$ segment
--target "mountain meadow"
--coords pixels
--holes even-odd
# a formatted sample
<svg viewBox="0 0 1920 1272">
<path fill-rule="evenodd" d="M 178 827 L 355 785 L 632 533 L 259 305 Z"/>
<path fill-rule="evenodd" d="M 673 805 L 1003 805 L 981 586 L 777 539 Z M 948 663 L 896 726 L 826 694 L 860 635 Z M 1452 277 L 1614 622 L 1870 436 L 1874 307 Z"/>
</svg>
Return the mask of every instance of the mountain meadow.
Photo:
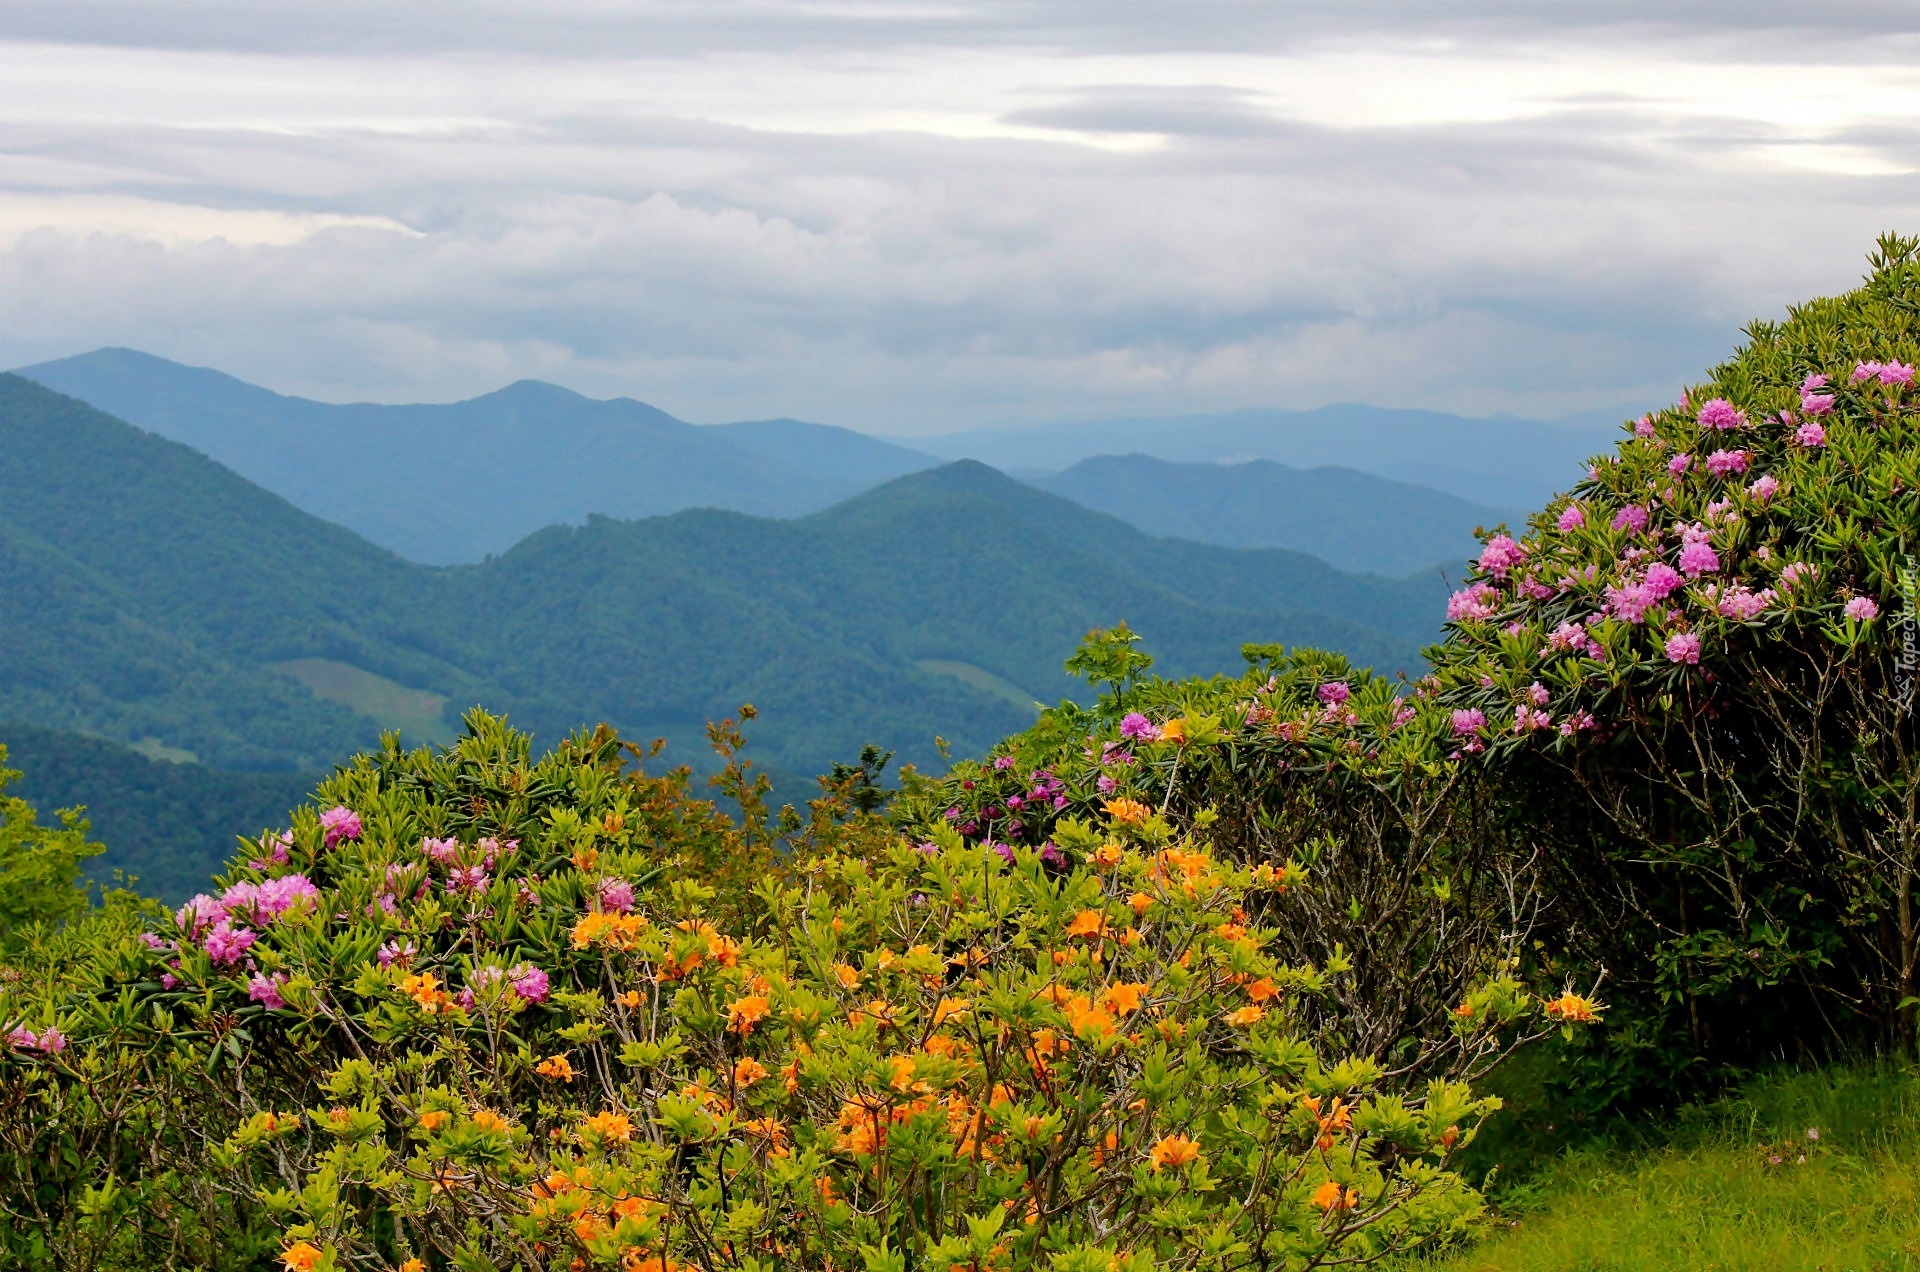
<svg viewBox="0 0 1920 1272">
<path fill-rule="evenodd" d="M 1913 648 L 1920 513 L 1920 238 L 1882 237 L 1861 287 L 1747 327 L 1745 343 L 1669 404 L 1616 428 L 1522 524 L 1484 525 L 1458 577 L 1349 573 L 1299 552 L 1161 538 L 968 459 L 908 472 L 788 520 L 711 509 L 543 527 L 477 563 L 417 564 L 293 501 L 192 450 L 20 376 L 0 377 L 0 717 L 27 722 L 0 790 L 0 1248 L 17 1268 L 621 1272 L 1252 1272 L 1257 1269 L 1909 1268 L 1920 1255 L 1920 750 Z M 216 825 L 245 836 L 180 905 L 82 881 L 100 846 L 70 810 L 107 769 L 125 826 Z M 1081 470 L 1121 503 L 1155 498 L 1170 530 L 1200 475 L 1126 463 Z M 1247 466 L 1248 505 L 1298 477 Z M 1458 543 L 1438 496 L 1421 506 L 1442 551 Z"/>
</svg>

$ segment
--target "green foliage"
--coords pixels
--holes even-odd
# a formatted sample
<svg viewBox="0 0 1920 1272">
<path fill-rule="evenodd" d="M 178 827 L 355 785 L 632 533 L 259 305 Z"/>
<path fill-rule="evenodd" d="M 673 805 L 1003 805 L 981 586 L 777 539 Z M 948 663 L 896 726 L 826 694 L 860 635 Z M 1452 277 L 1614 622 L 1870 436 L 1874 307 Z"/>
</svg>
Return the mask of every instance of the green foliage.
<svg viewBox="0 0 1920 1272">
<path fill-rule="evenodd" d="M 235 861 L 218 898 L 198 897 L 148 939 L 119 913 L 92 921 L 85 958 L 45 958 L 0 998 L 9 1017 L 57 1025 L 70 1044 L 15 1048 L 0 1069 L 19 1095 L 0 1119 L 10 1189 L 44 1199 L 33 1221 L 11 1229 L 16 1259 L 76 1266 L 159 1257 L 161 1236 L 127 1209 L 164 1205 L 190 1213 L 193 1231 L 232 1230 L 219 1258 L 259 1249 L 273 1228 L 290 1258 L 387 1267 L 416 1256 L 438 1266 L 823 1267 L 1315 1266 L 1459 1236 L 1481 1205 L 1448 1165 L 1494 1106 L 1457 1080 L 1477 1062 L 1539 1032 L 1541 1005 L 1496 969 L 1468 991 L 1475 1010 L 1392 1046 L 1394 1069 L 1353 1048 L 1354 1019 L 1335 990 L 1351 961 L 1294 959 L 1260 912 L 1299 879 L 1219 854 L 1200 815 L 1183 829 L 1120 804 L 1074 832 L 1093 849 L 1072 863 L 894 841 L 859 805 L 867 786 L 843 774 L 777 859 L 730 721 L 713 730 L 743 823 L 692 797 L 685 770 L 649 776 L 610 732 L 582 735 L 537 761 L 525 737 L 476 712 L 455 748 L 365 755 L 322 784 L 317 803 Z M 151 1162 L 122 1176 L 125 1128 L 137 1128 Z M 46 1135 L 73 1136 L 88 1152 L 41 1160 Z"/>
<path fill-rule="evenodd" d="M 1614 970 L 1656 1052 L 1749 1060 L 1781 1044 L 1818 1051 L 1869 1037 L 1913 1046 L 1920 979 L 1920 752 L 1916 740 L 1912 611 L 1920 599 L 1919 409 L 1911 364 L 1920 360 L 1920 239 L 1883 238 L 1861 289 L 1794 308 L 1785 323 L 1754 323 L 1748 342 L 1679 405 L 1648 416 L 1566 496 L 1535 517 L 1522 539 L 1490 538 L 1475 582 L 1455 598 L 1450 636 L 1431 656 L 1464 753 L 1485 752 L 1543 839 L 1574 942 Z"/>
<path fill-rule="evenodd" d="M 8 748 L 0 743 L 0 957 L 19 950 L 31 938 L 36 925 L 59 925 L 85 912 L 89 901 L 81 881 L 81 862 L 101 851 L 101 846 L 88 840 L 89 824 L 71 809 L 59 813 L 59 827 L 42 826 L 32 805 L 8 789 L 21 775 L 6 767 Z"/>
</svg>

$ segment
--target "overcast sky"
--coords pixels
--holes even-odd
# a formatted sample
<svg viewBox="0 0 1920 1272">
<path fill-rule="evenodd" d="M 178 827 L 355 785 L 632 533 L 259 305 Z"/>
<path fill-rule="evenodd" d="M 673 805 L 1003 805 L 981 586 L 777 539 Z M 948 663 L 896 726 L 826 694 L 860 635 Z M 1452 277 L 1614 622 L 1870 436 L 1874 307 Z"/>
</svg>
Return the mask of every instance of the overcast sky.
<svg viewBox="0 0 1920 1272">
<path fill-rule="evenodd" d="M 0 366 L 124 344 L 326 400 L 445 401 L 535 376 L 598 395 L 629 394 L 696 421 L 788 414 L 900 434 L 1021 420 L 1359 401 L 1541 416 L 1666 399 L 1730 347 L 1746 320 L 1854 282 L 1877 231 L 1920 231 L 1920 12 L 1914 3 L 1473 3 L 1469 0 L 926 2 L 506 0 L 8 0 L 0 6 Z"/>
</svg>

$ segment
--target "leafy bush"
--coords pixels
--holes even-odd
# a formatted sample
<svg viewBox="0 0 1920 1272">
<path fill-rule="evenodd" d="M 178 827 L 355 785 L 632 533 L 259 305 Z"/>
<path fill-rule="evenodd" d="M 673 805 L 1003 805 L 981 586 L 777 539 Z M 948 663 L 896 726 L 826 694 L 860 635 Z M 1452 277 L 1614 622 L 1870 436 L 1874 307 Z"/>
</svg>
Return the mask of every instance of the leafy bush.
<svg viewBox="0 0 1920 1272">
<path fill-rule="evenodd" d="M 1207 836 L 1224 821 L 1194 809 L 1182 826 L 1121 796 L 1098 818 L 1057 822 L 1074 860 L 968 842 L 945 825 L 920 844 L 888 840 L 830 791 L 781 870 L 761 838 L 753 782 L 732 768 L 744 827 L 691 796 L 684 773 L 647 776 L 605 731 L 532 761 L 524 737 L 479 714 L 453 749 L 366 756 L 322 785 L 318 803 L 153 932 L 100 931 L 87 975 L 15 982 L 5 1010 L 54 1018 L 66 1047 L 15 1047 L 6 1061 L 9 1187 L 50 1200 L 12 1232 L 16 1255 L 74 1267 L 158 1259 L 176 1237 L 149 1216 L 163 1202 L 202 1232 L 225 1228 L 221 1256 L 239 1265 L 271 1241 L 290 1267 L 1061 1267 L 1307 1267 L 1404 1248 L 1466 1230 L 1481 1203 L 1447 1166 L 1494 1105 L 1450 1076 L 1537 1032 L 1542 1008 L 1503 967 L 1491 967 L 1431 1034 L 1393 1042 L 1390 1064 L 1356 1050 L 1336 989 L 1352 970 L 1336 951 L 1320 963 L 1284 956 L 1269 904 L 1307 886 L 1297 869 L 1235 863 Z M 64 1137 L 108 1121 L 138 1128 L 150 1160 L 126 1177 L 35 1161 L 27 1150 L 55 1112 Z M 753 894 L 713 886 L 744 860 L 760 862 Z M 1547 1005 L 1557 1019 L 1588 1019 L 1589 1004 L 1571 997 Z"/>
<path fill-rule="evenodd" d="M 1630 424 L 1628 438 L 1517 538 L 1489 537 L 1472 581 L 1450 601 L 1451 633 L 1433 657 L 1458 752 L 1498 761 L 1512 803 L 1531 805 L 1561 895 L 1593 955 L 1625 975 L 1644 1003 L 1674 1005 L 1694 1051 L 1752 1057 L 1781 1044 L 1817 1048 L 1869 1036 L 1912 1044 L 1920 978 L 1920 760 L 1913 715 L 1915 552 L 1920 545 L 1920 413 L 1912 364 L 1920 355 L 1920 239 L 1883 238 L 1860 290 L 1795 308 L 1784 323 L 1753 323 L 1748 343 L 1678 404 Z"/>
</svg>

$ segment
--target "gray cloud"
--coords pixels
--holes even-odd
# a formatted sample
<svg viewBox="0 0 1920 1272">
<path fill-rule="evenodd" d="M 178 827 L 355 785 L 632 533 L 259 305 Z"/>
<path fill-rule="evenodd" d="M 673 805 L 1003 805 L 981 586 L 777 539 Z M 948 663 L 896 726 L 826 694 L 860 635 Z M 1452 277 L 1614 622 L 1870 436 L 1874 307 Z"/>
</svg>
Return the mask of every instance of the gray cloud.
<svg viewBox="0 0 1920 1272">
<path fill-rule="evenodd" d="M 1916 225 L 1920 159 L 1903 80 L 1908 6 L 1833 5 L 1806 39 L 1804 6 L 1630 5 L 1592 8 L 1484 3 L 1304 5 L 649 6 L 640 21 L 604 5 L 43 4 L 27 0 L 1 14 L 0 69 L 51 56 L 103 71 L 98 92 L 0 98 L 0 365 L 120 342 L 319 397 L 412 400 L 477 393 L 526 374 L 645 399 L 696 420 L 794 413 L 888 431 L 928 431 L 996 420 L 1351 400 L 1546 414 L 1664 397 L 1726 350 L 1744 320 L 1850 284 L 1875 231 Z M 1679 75 L 1715 65 L 1765 86 L 1785 55 L 1851 57 L 1886 74 L 1890 106 L 1870 94 L 1833 119 L 1691 100 L 1692 84 L 1554 82 L 1477 111 L 1459 80 L 1437 80 L 1432 101 L 1392 102 L 1393 76 L 1302 88 L 1291 78 L 1367 54 L 1366 34 L 1392 28 L 1377 50 L 1421 66 L 1481 57 L 1488 77 L 1525 73 L 1542 46 L 1595 36 L 1583 56 L 1631 64 L 1661 48 Z M 1266 69 L 1218 60 L 1262 52 L 1291 57 Z"/>
</svg>

